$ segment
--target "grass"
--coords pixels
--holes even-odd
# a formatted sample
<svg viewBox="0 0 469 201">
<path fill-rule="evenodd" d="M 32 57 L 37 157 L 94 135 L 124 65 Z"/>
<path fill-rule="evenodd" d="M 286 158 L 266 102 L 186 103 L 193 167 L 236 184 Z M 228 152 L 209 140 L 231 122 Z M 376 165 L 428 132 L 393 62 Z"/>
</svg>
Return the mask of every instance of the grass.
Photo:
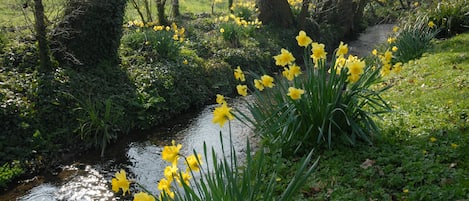
<svg viewBox="0 0 469 201">
<path fill-rule="evenodd" d="M 469 156 L 465 153 L 469 153 L 469 116 L 469 80 L 468 76 L 469 64 L 469 47 L 465 45 L 469 43 L 469 32 L 447 40 L 434 42 L 434 47 L 420 59 L 405 64 L 402 73 L 388 79 L 394 86 L 383 95 L 394 108 L 394 112 L 385 116 L 382 122 L 383 136 L 372 146 L 343 147 L 335 150 L 327 151 L 322 154 L 320 163 L 311 181 L 310 187 L 304 189 L 302 196 L 304 200 L 463 200 L 469 198 Z"/>
</svg>

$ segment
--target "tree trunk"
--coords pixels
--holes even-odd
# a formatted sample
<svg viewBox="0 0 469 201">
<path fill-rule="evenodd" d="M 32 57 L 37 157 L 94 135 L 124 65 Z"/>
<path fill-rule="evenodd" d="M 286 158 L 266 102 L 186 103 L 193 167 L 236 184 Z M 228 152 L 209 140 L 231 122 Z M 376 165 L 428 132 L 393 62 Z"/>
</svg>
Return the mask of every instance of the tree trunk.
<svg viewBox="0 0 469 201">
<path fill-rule="evenodd" d="M 64 18 L 52 33 L 53 39 L 51 43 L 52 49 L 57 59 L 62 63 L 66 63 L 76 67 L 81 66 L 95 66 L 104 61 L 110 62 L 112 64 L 117 64 L 119 61 L 117 51 L 120 44 L 120 39 L 122 35 L 122 27 L 125 8 L 127 0 L 90 0 L 86 1 L 80 0 L 69 0 L 64 12 Z"/>
<path fill-rule="evenodd" d="M 179 0 L 172 0 L 172 17 L 174 17 L 175 18 L 180 16 L 179 5 Z"/>
<path fill-rule="evenodd" d="M 166 19 L 165 12 L 165 6 L 166 0 L 156 0 L 157 10 L 158 21 L 160 25 L 168 25 L 168 23 Z"/>
<path fill-rule="evenodd" d="M 145 0 L 144 3 L 145 8 L 147 17 L 147 21 L 150 22 L 152 22 L 153 21 L 151 13 L 151 9 L 149 4 L 149 0 Z"/>
<path fill-rule="evenodd" d="M 271 24 L 285 28 L 293 26 L 293 15 L 289 4 L 287 0 L 258 0 L 257 4 L 260 12 L 258 17 L 262 22 L 264 24 Z"/>
<path fill-rule="evenodd" d="M 52 71 L 50 64 L 49 50 L 47 42 L 46 33 L 46 27 L 44 21 L 44 8 L 42 2 L 42 0 L 34 0 L 35 7 L 34 11 L 35 17 L 35 23 L 36 37 L 38 41 L 39 56 L 40 62 L 40 67 L 39 71 L 42 72 L 48 72 Z"/>
</svg>

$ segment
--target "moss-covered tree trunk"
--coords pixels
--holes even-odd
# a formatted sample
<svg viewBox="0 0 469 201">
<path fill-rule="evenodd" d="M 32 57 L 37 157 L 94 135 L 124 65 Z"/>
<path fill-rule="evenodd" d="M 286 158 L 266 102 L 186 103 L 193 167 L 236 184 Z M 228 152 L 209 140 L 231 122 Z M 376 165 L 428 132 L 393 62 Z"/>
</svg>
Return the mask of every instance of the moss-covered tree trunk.
<svg viewBox="0 0 469 201">
<path fill-rule="evenodd" d="M 46 27 L 44 21 L 44 9 L 43 5 L 42 0 L 34 0 L 35 25 L 36 37 L 38 41 L 39 56 L 40 62 L 40 67 L 39 71 L 42 72 L 50 72 L 51 70 L 49 52 L 48 44 L 46 36 Z"/>
<path fill-rule="evenodd" d="M 264 23 L 262 24 L 273 24 L 282 27 L 289 27 L 293 26 L 294 21 L 292 12 L 289 4 L 287 0 L 258 0 L 257 5 L 259 9 L 259 14 L 258 18 Z"/>
<path fill-rule="evenodd" d="M 94 66 L 104 61 L 114 63 L 118 63 L 118 56 L 117 52 L 122 34 L 123 17 L 127 0 L 69 0 L 66 6 L 63 19 L 55 29 L 52 35 L 53 36 L 51 45 L 54 54 L 60 63 L 66 63 L 75 66 Z"/>
</svg>

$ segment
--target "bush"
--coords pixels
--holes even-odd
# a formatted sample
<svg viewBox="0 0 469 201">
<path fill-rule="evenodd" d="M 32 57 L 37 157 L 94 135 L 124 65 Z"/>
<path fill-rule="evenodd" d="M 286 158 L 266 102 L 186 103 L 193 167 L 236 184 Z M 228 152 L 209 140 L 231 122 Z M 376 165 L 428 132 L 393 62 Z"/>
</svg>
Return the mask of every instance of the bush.
<svg viewBox="0 0 469 201">
<path fill-rule="evenodd" d="M 17 176 L 22 174 L 25 171 L 19 166 L 18 162 L 15 162 L 11 164 L 7 163 L 3 164 L 3 166 L 0 166 L 0 188 L 4 188 L 11 180 Z"/>
<path fill-rule="evenodd" d="M 464 32 L 469 31 L 469 1 L 465 0 L 445 0 L 437 3 L 433 3 L 425 12 L 427 13 L 429 17 L 441 31 L 438 35 L 438 37 L 449 37 Z"/>
<path fill-rule="evenodd" d="M 253 125 L 255 131 L 273 147 L 283 150 L 285 154 L 306 153 L 314 147 L 331 147 L 335 144 L 343 143 L 353 145 L 360 141 L 371 143 L 374 136 L 378 134 L 379 130 L 374 121 L 373 116 L 391 110 L 379 94 L 388 87 L 379 87 L 381 66 L 372 67 L 355 57 L 344 58 L 344 46 L 340 46 L 338 51 L 343 51 L 335 57 L 328 68 L 326 61 L 326 55 L 322 44 L 312 43 L 313 62 L 310 58 L 311 46 L 306 45 L 304 57 L 305 61 L 304 66 L 305 70 L 302 75 L 300 68 L 293 63 L 295 59 L 288 50 L 282 50 L 281 54 L 274 57 L 277 65 L 284 67 L 283 75 L 286 79 L 280 77 L 273 83 L 274 78 L 266 75 L 256 78 L 254 86 L 258 89 L 253 91 L 253 100 L 247 102 L 249 111 L 248 115 L 240 112 L 236 115 L 249 125 Z"/>
</svg>

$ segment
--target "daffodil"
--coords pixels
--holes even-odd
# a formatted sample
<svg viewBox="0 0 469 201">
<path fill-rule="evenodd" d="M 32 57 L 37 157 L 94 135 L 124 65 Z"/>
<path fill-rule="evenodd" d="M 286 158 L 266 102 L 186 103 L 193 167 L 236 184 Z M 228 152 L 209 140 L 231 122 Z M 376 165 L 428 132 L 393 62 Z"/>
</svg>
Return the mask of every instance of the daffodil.
<svg viewBox="0 0 469 201">
<path fill-rule="evenodd" d="M 302 74 L 301 69 L 298 65 L 294 64 L 290 66 L 289 69 L 290 73 L 294 75 L 296 77 Z"/>
<path fill-rule="evenodd" d="M 350 74 L 354 74 L 359 75 L 363 73 L 364 72 L 365 62 L 356 58 L 350 57 L 349 58 L 347 61 L 345 66 L 350 70 L 348 71 Z"/>
<path fill-rule="evenodd" d="M 325 45 L 323 44 L 316 43 L 312 43 L 312 53 L 311 58 L 313 58 L 314 63 L 317 65 L 318 60 L 322 59 L 326 59 L 326 55 L 327 53 L 325 51 Z"/>
<path fill-rule="evenodd" d="M 284 71 L 282 71 L 282 75 L 290 81 L 294 79 L 294 78 L 293 74 L 290 73 L 290 69 L 288 68 L 284 68 Z"/>
<path fill-rule="evenodd" d="M 234 73 L 235 79 L 236 79 L 243 82 L 245 81 L 245 77 L 244 73 L 241 69 L 239 65 L 234 71 Z"/>
<path fill-rule="evenodd" d="M 190 179 L 192 178 L 190 174 L 191 173 L 186 172 L 182 172 L 180 176 L 178 176 L 176 181 L 178 182 L 179 186 L 182 186 L 181 178 L 182 176 L 182 181 L 187 185 L 189 185 Z"/>
<path fill-rule="evenodd" d="M 263 86 L 270 88 L 271 88 L 276 84 L 273 84 L 274 80 L 274 78 L 268 75 L 264 75 L 262 76 L 261 77 L 261 82 Z"/>
<path fill-rule="evenodd" d="M 278 55 L 273 57 L 275 59 L 276 63 L 276 65 L 281 66 L 285 66 L 295 61 L 295 59 L 291 52 L 283 48 L 281 50 L 281 54 Z"/>
<path fill-rule="evenodd" d="M 247 96 L 247 85 L 237 85 L 236 89 L 237 89 L 238 94 L 242 96 Z"/>
<path fill-rule="evenodd" d="M 177 161 L 179 157 L 179 152 L 182 146 L 181 144 L 176 145 L 174 139 L 171 146 L 164 146 L 162 153 L 162 159 L 167 161 L 173 164 L 177 164 Z"/>
<path fill-rule="evenodd" d="M 378 55 L 378 51 L 375 49 L 373 49 L 372 52 L 373 55 L 377 56 Z"/>
<path fill-rule="evenodd" d="M 225 103 L 220 106 L 215 108 L 214 112 L 213 113 L 214 116 L 212 122 L 220 124 L 221 127 L 224 127 L 223 126 L 227 120 L 231 120 L 235 117 L 231 114 L 231 107 L 228 107 L 226 103 Z"/>
<path fill-rule="evenodd" d="M 220 28 L 220 33 L 224 33 L 225 32 L 224 28 Z"/>
<path fill-rule="evenodd" d="M 297 42 L 299 46 L 306 47 L 311 43 L 312 43 L 312 39 L 308 36 L 305 34 L 307 33 L 302 30 L 299 33 L 298 37 L 297 35 L 296 38 Z"/>
<path fill-rule="evenodd" d="M 394 52 L 395 52 L 399 49 L 398 48 L 397 46 L 393 46 L 391 50 Z"/>
<path fill-rule="evenodd" d="M 119 192 L 119 189 L 123 189 L 122 190 L 124 197 L 126 193 L 130 193 L 129 191 L 130 181 L 126 179 L 126 174 L 125 170 L 121 169 L 120 172 L 116 172 L 115 175 L 115 179 L 114 177 L 111 181 L 112 189 L 114 192 Z"/>
<path fill-rule="evenodd" d="M 263 91 L 264 90 L 264 86 L 261 81 L 262 80 L 255 79 L 254 81 L 254 85 L 259 91 Z"/>
<path fill-rule="evenodd" d="M 454 148 L 456 148 L 460 145 L 453 143 L 451 143 L 451 147 Z"/>
<path fill-rule="evenodd" d="M 304 90 L 295 88 L 293 87 L 289 87 L 287 95 L 292 99 L 295 100 L 300 99 L 302 94 L 306 93 L 305 92 Z"/>
<path fill-rule="evenodd" d="M 394 37 L 389 37 L 387 40 L 387 41 L 389 44 L 393 43 L 398 39 Z"/>
<path fill-rule="evenodd" d="M 200 166 L 202 163 L 201 158 L 202 158 L 200 154 L 196 155 L 198 156 L 192 155 L 188 157 L 187 158 L 186 164 L 188 168 L 188 170 L 193 171 L 198 171 L 200 170 Z"/>
<path fill-rule="evenodd" d="M 167 166 L 164 170 L 164 175 L 169 182 L 170 182 L 174 179 L 173 178 L 178 176 L 178 167 L 175 165 L 170 165 L 172 166 Z"/>
<path fill-rule="evenodd" d="M 398 32 L 400 28 L 398 26 L 394 26 L 393 28 L 393 32 L 396 33 Z"/>
<path fill-rule="evenodd" d="M 216 101 L 219 105 L 220 104 L 226 103 L 225 98 L 223 95 L 219 94 L 217 94 L 216 97 Z"/>
<path fill-rule="evenodd" d="M 402 67 L 402 63 L 401 62 L 397 62 L 399 63 L 394 64 L 392 70 L 394 73 L 399 73 L 401 71 Z"/>
<path fill-rule="evenodd" d="M 343 56 L 347 54 L 348 52 L 348 45 L 343 43 L 342 41 L 341 41 L 337 50 L 337 56 Z"/>
<path fill-rule="evenodd" d="M 164 178 L 160 180 L 158 184 L 158 190 L 163 191 L 170 192 L 171 184 L 171 182 L 165 178 Z"/>
<path fill-rule="evenodd" d="M 140 193 L 136 193 L 134 196 L 134 197 L 133 201 L 155 201 L 155 198 L 151 195 L 148 194 L 144 192 L 138 192 Z"/>
<path fill-rule="evenodd" d="M 437 140 L 435 137 L 431 137 L 430 140 L 432 142 L 436 142 Z"/>
<path fill-rule="evenodd" d="M 428 27 L 432 28 L 435 27 L 435 23 L 432 21 L 431 20 L 428 24 Z"/>
</svg>

